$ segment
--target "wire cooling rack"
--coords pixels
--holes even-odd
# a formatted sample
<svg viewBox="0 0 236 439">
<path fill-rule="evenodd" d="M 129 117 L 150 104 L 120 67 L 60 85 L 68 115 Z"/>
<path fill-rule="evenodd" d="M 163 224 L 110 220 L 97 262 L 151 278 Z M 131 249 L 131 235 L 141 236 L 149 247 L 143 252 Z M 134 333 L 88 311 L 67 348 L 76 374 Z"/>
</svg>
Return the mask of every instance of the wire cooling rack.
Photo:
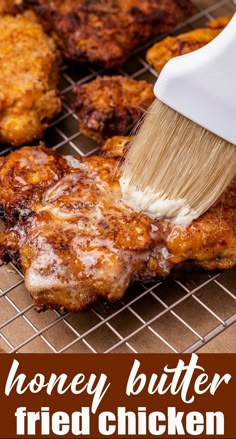
<svg viewBox="0 0 236 439">
<path fill-rule="evenodd" d="M 48 311 L 38 314 L 34 309 L 30 296 L 25 287 L 23 275 L 14 265 L 0 266 L 0 348 L 7 352 L 49 352 L 53 353 L 66 352 L 125 352 L 129 353 L 144 352 L 196 352 L 210 340 L 216 337 L 232 324 L 236 322 L 236 271 L 211 274 L 201 272 L 187 274 L 179 280 L 170 280 L 149 284 L 137 283 L 131 286 L 121 301 L 111 304 L 97 302 L 87 310 L 76 314 Z M 79 133 L 77 119 L 71 105 L 73 98 L 72 89 L 76 82 L 88 82 L 104 72 L 86 66 L 64 65 L 61 72 L 60 88 L 64 97 L 62 114 L 51 125 L 45 137 L 46 144 L 63 154 L 75 154 L 86 155 L 98 152 L 99 148 L 97 144 Z M 174 34 L 204 25 L 209 20 L 221 15 L 232 15 L 236 10 L 235 1 L 224 0 L 216 2 L 212 0 L 194 0 L 198 12 L 187 21 L 173 30 Z M 138 79 L 145 79 L 153 83 L 158 75 L 145 61 L 146 50 L 153 42 L 134 52 L 118 73 Z M 0 230 L 4 227 L 0 222 Z"/>
</svg>

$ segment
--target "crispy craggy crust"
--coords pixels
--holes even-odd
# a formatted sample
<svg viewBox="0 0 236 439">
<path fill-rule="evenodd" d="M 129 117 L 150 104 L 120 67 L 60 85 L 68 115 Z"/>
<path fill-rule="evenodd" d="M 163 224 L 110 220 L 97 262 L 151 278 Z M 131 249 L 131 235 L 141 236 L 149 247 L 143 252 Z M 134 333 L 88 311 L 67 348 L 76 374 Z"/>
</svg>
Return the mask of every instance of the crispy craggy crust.
<svg viewBox="0 0 236 439">
<path fill-rule="evenodd" d="M 172 58 L 184 54 L 189 53 L 202 47 L 214 39 L 228 23 L 230 21 L 230 17 L 220 17 L 214 20 L 213 20 L 208 23 L 206 28 L 202 28 L 196 29 L 192 31 L 181 34 L 176 37 L 168 37 L 161 41 L 157 43 L 151 48 L 147 51 L 146 58 L 147 62 L 159 73 L 167 62 Z"/>
<path fill-rule="evenodd" d="M 127 152 L 133 138 L 134 137 L 126 136 L 113 136 L 113 137 L 106 140 L 102 146 L 100 151 L 102 156 L 109 157 L 115 157 L 113 158 L 123 157 L 126 153 Z"/>
<path fill-rule="evenodd" d="M 88 62 L 107 68 L 116 67 L 122 64 L 130 50 L 147 40 L 152 34 L 160 34 L 168 30 L 191 14 L 193 8 L 189 0 L 96 0 L 22 0 L 21 8 L 32 8 L 40 18 L 42 23 L 48 31 L 52 32 L 67 58 L 83 63 Z"/>
<path fill-rule="evenodd" d="M 156 221 L 145 215 L 135 212 L 124 204 L 121 198 L 117 160 L 111 157 L 97 156 L 80 158 L 76 157 L 61 157 L 52 151 L 42 147 L 24 148 L 11 154 L 0 162 L 0 203 L 6 214 L 7 228 L 0 236 L 0 257 L 2 261 L 10 259 L 18 263 L 24 272 L 26 285 L 38 309 L 57 308 L 78 311 L 99 297 L 103 297 L 109 300 L 117 300 L 123 295 L 130 282 L 137 279 L 148 279 L 168 276 L 172 269 L 187 262 L 192 266 L 199 266 L 207 269 L 230 268 L 236 265 L 236 182 L 232 183 L 216 205 L 185 229 L 175 226 L 167 221 Z"/>
<path fill-rule="evenodd" d="M 42 142 L 37 148 L 31 147 L 25 147 L 10 154 L 7 158 L 1 157 L 0 160 L 0 207 L 3 207 L 6 215 L 7 224 L 14 224 L 18 217 L 24 215 L 28 208 L 30 209 L 32 203 L 38 202 L 41 198 L 44 192 L 52 185 L 58 182 L 67 168 L 65 160 L 53 151 L 45 148 Z"/>
<path fill-rule="evenodd" d="M 0 57 L 1 61 L 0 76 L 0 143 L 5 144 L 10 144 L 17 146 L 28 143 L 42 136 L 50 120 L 61 111 L 61 101 L 58 94 L 57 88 L 58 70 L 59 60 L 58 53 L 54 41 L 45 34 L 41 26 L 30 21 L 23 17 L 4 16 L 0 18 Z"/>
<path fill-rule="evenodd" d="M 140 81 L 121 76 L 106 76 L 99 77 L 89 83 L 76 86 L 74 90 L 76 96 L 75 107 L 77 111 L 79 122 L 81 132 L 87 136 L 92 138 L 98 142 L 100 142 L 114 135 L 126 135 L 130 133 L 143 114 L 154 100 L 153 85 L 148 83 L 144 80 Z"/>
</svg>

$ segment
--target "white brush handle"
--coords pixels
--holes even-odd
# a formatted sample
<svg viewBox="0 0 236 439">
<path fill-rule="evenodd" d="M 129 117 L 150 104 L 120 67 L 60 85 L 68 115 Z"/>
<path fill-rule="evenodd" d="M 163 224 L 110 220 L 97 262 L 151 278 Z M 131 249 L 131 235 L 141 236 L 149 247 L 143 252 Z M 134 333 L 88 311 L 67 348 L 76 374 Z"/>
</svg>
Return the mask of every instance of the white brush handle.
<svg viewBox="0 0 236 439">
<path fill-rule="evenodd" d="M 224 30 L 210 43 L 192 53 L 174 58 L 168 62 L 162 71 L 154 87 L 154 94 L 164 103 L 186 117 L 231 143 L 236 144 L 236 13 Z"/>
</svg>

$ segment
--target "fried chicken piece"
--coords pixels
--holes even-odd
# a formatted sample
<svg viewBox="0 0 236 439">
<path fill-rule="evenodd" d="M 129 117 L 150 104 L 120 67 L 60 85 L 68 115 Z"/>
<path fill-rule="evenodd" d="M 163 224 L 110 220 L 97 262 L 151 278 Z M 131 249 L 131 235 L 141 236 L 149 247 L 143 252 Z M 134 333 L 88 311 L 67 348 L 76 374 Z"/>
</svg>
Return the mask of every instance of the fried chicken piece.
<svg viewBox="0 0 236 439">
<path fill-rule="evenodd" d="M 22 8 L 32 8 L 39 17 L 46 30 L 52 33 L 63 50 L 64 54 L 68 59 L 83 63 L 89 62 L 107 68 L 119 67 L 133 48 L 144 42 L 153 34 L 160 34 L 170 29 L 191 14 L 193 8 L 189 0 L 144 0 L 140 1 L 136 0 L 40 0 L 21 0 Z"/>
<path fill-rule="evenodd" d="M 0 18 L 0 58 L 1 62 L 0 77 L 0 143 L 16 146 L 32 142 L 33 140 L 41 137 L 46 129 L 50 120 L 61 111 L 61 101 L 56 88 L 58 76 L 58 53 L 53 40 L 46 35 L 40 25 L 33 23 L 25 18 L 20 16 L 4 16 Z"/>
<path fill-rule="evenodd" d="M 60 157 L 50 150 L 35 147 L 22 149 L 12 153 L 1 162 L 0 177 L 0 203 L 7 213 L 17 210 L 21 199 L 21 210 L 10 222 L 0 237 L 0 257 L 2 261 L 10 259 L 18 263 L 24 272 L 26 285 L 38 309 L 55 308 L 78 311 L 99 297 L 114 300 L 121 298 L 129 284 L 134 280 L 168 276 L 172 269 L 180 266 L 187 261 L 191 264 L 207 269 L 230 268 L 236 265 L 236 182 L 234 181 L 216 205 L 186 228 L 182 229 L 167 221 L 156 221 L 143 214 L 135 212 L 122 201 L 119 183 L 119 172 L 116 159 L 99 156 L 85 157 Z M 8 188 L 10 196 L 8 201 L 4 187 Z M 38 163 L 45 164 L 45 171 L 40 167 Z M 42 178 L 43 185 L 39 186 Z"/>
<path fill-rule="evenodd" d="M 44 192 L 53 184 L 57 183 L 67 168 L 66 162 L 63 157 L 57 154 L 53 150 L 45 149 L 43 142 L 37 147 L 25 147 L 16 151 L 8 156 L 0 158 L 0 208 L 4 209 L 8 225 L 13 224 L 21 217 L 25 215 L 31 209 L 31 205 L 41 199 Z"/>
<path fill-rule="evenodd" d="M 154 100 L 153 85 L 148 83 L 144 80 L 140 81 L 121 76 L 106 76 L 99 77 L 87 84 L 77 84 L 74 90 L 76 95 L 75 108 L 77 111 L 79 121 L 80 131 L 87 136 L 99 142 L 117 134 L 120 136 L 129 134 L 139 120 L 142 114 L 144 113 Z"/>
<path fill-rule="evenodd" d="M 105 143 L 102 146 L 102 147 L 100 151 L 103 156 L 108 157 L 112 157 L 116 158 L 121 157 L 126 153 L 131 143 L 132 139 L 132 137 L 128 136 L 114 136 L 111 138 L 107 139 Z"/>
<path fill-rule="evenodd" d="M 149 64 L 159 73 L 167 62 L 174 57 L 185 54 L 189 53 L 202 47 L 214 39 L 222 30 L 229 22 L 231 17 L 220 17 L 216 19 L 209 22 L 208 23 L 206 28 L 200 28 L 189 32 L 183 33 L 175 37 L 167 37 L 163 40 L 157 43 L 147 51 L 146 55 L 146 59 Z"/>
</svg>

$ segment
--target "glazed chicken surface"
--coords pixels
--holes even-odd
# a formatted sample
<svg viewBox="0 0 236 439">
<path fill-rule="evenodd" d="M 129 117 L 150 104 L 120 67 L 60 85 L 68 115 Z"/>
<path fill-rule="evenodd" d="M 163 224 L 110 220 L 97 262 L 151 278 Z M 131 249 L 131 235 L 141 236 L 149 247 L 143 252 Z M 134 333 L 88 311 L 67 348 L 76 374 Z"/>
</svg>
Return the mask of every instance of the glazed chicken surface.
<svg viewBox="0 0 236 439">
<path fill-rule="evenodd" d="M 85 135 L 92 138 L 98 142 L 101 142 L 106 139 L 115 135 L 121 136 L 130 134 L 142 115 L 148 108 L 154 100 L 153 85 L 144 80 L 136 80 L 122 76 L 117 75 L 115 76 L 108 76 L 98 77 L 94 80 L 88 83 L 75 85 L 74 91 L 76 96 L 75 105 L 79 121 L 80 131 Z"/>
<path fill-rule="evenodd" d="M 109 149 L 109 143 L 103 148 L 103 156 L 82 157 L 60 156 L 43 146 L 21 149 L 0 160 L 0 200 L 1 208 L 5 213 L 6 228 L 0 237 L 0 262 L 11 260 L 21 267 L 25 275 L 25 282 L 37 309 L 56 308 L 77 311 L 100 297 L 110 300 L 116 300 L 122 297 L 131 281 L 140 279 L 144 280 L 168 276 L 173 268 L 182 267 L 186 262 L 207 269 L 226 269 L 236 265 L 236 185 L 234 181 L 215 206 L 186 228 L 177 227 L 167 221 L 156 221 L 143 214 L 135 212 L 124 204 L 121 197 L 117 159 L 105 156 Z M 127 144 L 126 139 L 118 137 L 110 143 L 118 157 L 121 143 Z M 115 150 L 115 142 L 120 144 Z"/>
<path fill-rule="evenodd" d="M 61 47 L 65 56 L 69 59 L 82 63 L 88 62 L 107 68 L 112 68 L 121 65 L 131 50 L 147 40 L 152 34 L 160 34 L 175 26 L 191 14 L 193 8 L 189 0 L 96 0 L 21 0 L 21 10 L 31 8 L 37 15 L 47 31 L 51 32 Z"/>
<path fill-rule="evenodd" d="M 57 50 L 55 44 L 51 38 L 46 35 L 40 25 L 32 22 L 24 17 L 18 16 L 15 17 L 7 15 L 0 17 L 0 134 L 0 143 L 18 146 L 31 142 L 41 137 L 46 129 L 50 120 L 61 111 L 61 100 L 57 91 L 58 69 L 59 59 Z"/>
<path fill-rule="evenodd" d="M 161 41 L 156 43 L 147 51 L 146 58 L 147 62 L 159 73 L 167 62 L 172 58 L 177 56 L 186 54 L 198 49 L 202 47 L 214 39 L 222 30 L 229 22 L 231 17 L 220 17 L 207 23 L 207 27 L 203 28 L 195 29 L 192 31 L 183 33 L 174 37 L 169 36 Z"/>
</svg>

